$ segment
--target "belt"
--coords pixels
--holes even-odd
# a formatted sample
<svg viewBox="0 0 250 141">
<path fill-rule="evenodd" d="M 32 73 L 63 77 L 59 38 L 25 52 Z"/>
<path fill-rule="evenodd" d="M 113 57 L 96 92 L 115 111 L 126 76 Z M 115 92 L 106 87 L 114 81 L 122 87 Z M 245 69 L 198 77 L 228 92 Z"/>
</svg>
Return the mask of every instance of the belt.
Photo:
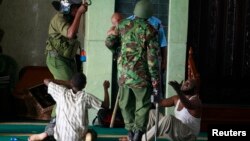
<svg viewBox="0 0 250 141">
<path fill-rule="evenodd" d="M 68 58 L 61 56 L 63 55 L 57 54 L 59 53 L 55 50 L 49 50 L 48 52 L 47 50 L 47 55 L 51 57 L 57 57 L 65 61 L 75 62 L 74 58 Z"/>
<path fill-rule="evenodd" d="M 58 57 L 59 55 L 57 51 L 53 50 L 49 50 L 48 52 L 47 50 L 48 55 L 52 57 Z"/>
</svg>

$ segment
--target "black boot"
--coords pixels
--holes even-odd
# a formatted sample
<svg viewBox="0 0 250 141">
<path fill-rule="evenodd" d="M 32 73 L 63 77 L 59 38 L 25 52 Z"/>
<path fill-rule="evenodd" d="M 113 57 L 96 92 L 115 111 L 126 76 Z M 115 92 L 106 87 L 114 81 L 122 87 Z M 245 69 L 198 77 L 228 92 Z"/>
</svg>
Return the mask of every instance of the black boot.
<svg viewBox="0 0 250 141">
<path fill-rule="evenodd" d="M 133 141 L 134 133 L 133 131 L 128 131 L 128 141 Z"/>
<path fill-rule="evenodd" d="M 133 139 L 133 141 L 141 141 L 143 133 L 144 132 L 139 131 L 135 131 Z"/>
</svg>

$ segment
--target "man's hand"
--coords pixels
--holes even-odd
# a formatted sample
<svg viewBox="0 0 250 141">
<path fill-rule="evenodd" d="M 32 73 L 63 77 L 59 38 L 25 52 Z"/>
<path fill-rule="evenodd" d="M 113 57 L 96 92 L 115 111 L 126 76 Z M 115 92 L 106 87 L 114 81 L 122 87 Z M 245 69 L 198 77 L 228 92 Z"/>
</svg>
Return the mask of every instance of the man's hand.
<svg viewBox="0 0 250 141">
<path fill-rule="evenodd" d="M 44 83 L 47 87 L 49 83 L 50 82 L 53 80 L 45 78 L 44 81 Z"/>
<path fill-rule="evenodd" d="M 106 79 L 103 83 L 103 85 L 104 89 L 108 89 L 110 86 L 110 82 L 107 80 Z"/>
<path fill-rule="evenodd" d="M 181 88 L 181 84 L 182 86 L 183 80 L 180 84 L 176 81 L 169 81 L 169 85 L 171 85 L 176 92 L 179 93 L 179 92 Z"/>
<path fill-rule="evenodd" d="M 107 108 L 108 110 L 109 106 L 109 94 L 108 89 L 110 86 L 110 82 L 107 80 L 106 79 L 103 83 L 104 91 L 104 101 L 102 102 L 102 106 L 103 108 Z"/>
</svg>

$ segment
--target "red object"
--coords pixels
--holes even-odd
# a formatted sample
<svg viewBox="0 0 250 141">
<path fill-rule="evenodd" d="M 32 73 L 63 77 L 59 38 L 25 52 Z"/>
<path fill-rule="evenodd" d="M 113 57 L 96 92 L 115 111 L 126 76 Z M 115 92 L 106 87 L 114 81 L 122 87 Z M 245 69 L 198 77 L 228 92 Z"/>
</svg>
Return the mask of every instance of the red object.
<svg viewBox="0 0 250 141">
<path fill-rule="evenodd" d="M 81 56 L 86 56 L 86 53 L 84 49 L 82 49 L 81 52 Z"/>
</svg>

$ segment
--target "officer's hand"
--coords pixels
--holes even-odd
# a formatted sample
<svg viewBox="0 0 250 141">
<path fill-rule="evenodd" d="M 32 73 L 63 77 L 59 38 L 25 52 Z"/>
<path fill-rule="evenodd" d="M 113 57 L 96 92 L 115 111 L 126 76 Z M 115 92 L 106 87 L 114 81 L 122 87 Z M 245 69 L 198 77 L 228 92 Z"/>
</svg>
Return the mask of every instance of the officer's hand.
<svg viewBox="0 0 250 141">
<path fill-rule="evenodd" d="M 154 80 L 153 82 L 152 80 L 152 84 L 153 88 L 157 89 L 158 91 L 159 85 L 159 81 L 158 80 Z"/>
<path fill-rule="evenodd" d="M 113 26 L 108 30 L 107 35 L 113 35 L 115 33 L 114 29 L 115 31 L 115 26 Z"/>
<path fill-rule="evenodd" d="M 115 26 L 113 26 L 108 30 L 107 35 L 118 35 L 117 30 L 115 30 Z"/>
<path fill-rule="evenodd" d="M 88 6 L 87 3 L 82 4 L 78 9 L 78 12 L 83 13 L 84 13 L 88 10 Z"/>
</svg>

